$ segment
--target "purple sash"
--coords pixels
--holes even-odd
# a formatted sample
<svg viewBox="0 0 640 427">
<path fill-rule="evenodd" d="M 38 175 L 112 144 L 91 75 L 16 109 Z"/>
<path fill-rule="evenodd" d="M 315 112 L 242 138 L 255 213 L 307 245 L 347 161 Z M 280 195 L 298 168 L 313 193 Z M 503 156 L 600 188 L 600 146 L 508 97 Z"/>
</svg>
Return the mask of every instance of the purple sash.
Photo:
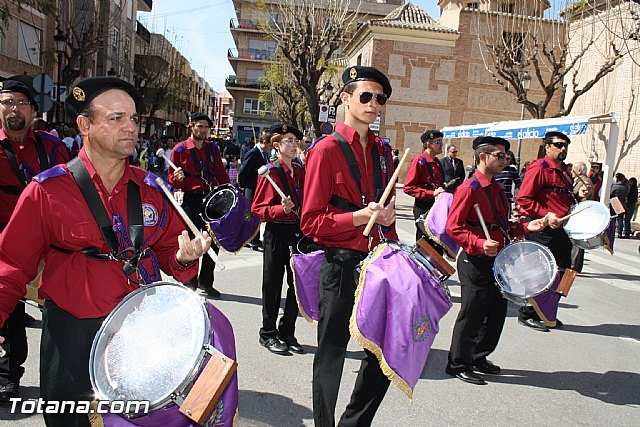
<svg viewBox="0 0 640 427">
<path fill-rule="evenodd" d="M 296 297 L 300 312 L 306 320 L 316 325 L 320 317 L 319 303 L 320 299 L 320 268 L 324 255 L 324 251 L 315 251 L 308 254 L 292 254 L 291 262 L 291 266 L 294 273 L 294 285 L 296 293 Z"/>
<path fill-rule="evenodd" d="M 357 289 L 354 309 L 350 322 L 350 331 L 353 338 L 365 348 L 375 354 L 385 375 L 411 399 L 413 395 L 413 390 L 423 370 L 429 352 L 439 328 L 439 321 L 451 308 L 452 304 L 446 292 L 432 275 L 408 254 L 390 243 L 384 243 L 377 246 L 363 264 Z"/>
<path fill-rule="evenodd" d="M 439 194 L 436 199 L 434 204 L 428 212 L 425 221 L 425 230 L 431 239 L 444 248 L 446 255 L 455 260 L 460 247 L 455 240 L 446 233 L 446 224 L 448 215 L 453 198 L 453 193 L 444 192 Z"/>
<path fill-rule="evenodd" d="M 561 295 L 555 292 L 565 271 L 563 270 L 557 273 L 553 283 L 548 290 L 534 297 L 526 299 L 533 307 L 540 318 L 547 327 L 555 327 L 556 325 L 558 306 Z"/>
<path fill-rule="evenodd" d="M 146 415 L 130 419 L 126 419 L 116 414 L 102 414 L 102 422 L 105 427 L 130 427 L 134 426 L 153 427 L 157 426 L 168 427 L 192 427 L 201 426 L 179 412 L 178 405 L 170 404 L 164 407 L 150 412 Z M 220 399 L 214 405 L 213 411 L 203 426 L 217 426 L 232 427 L 237 418 L 238 406 L 238 382 L 236 373 L 229 382 Z M 217 350 L 236 361 L 235 339 L 232 327 L 228 319 L 216 308 L 209 302 L 207 307 L 211 322 L 213 339 L 211 343 Z"/>
</svg>

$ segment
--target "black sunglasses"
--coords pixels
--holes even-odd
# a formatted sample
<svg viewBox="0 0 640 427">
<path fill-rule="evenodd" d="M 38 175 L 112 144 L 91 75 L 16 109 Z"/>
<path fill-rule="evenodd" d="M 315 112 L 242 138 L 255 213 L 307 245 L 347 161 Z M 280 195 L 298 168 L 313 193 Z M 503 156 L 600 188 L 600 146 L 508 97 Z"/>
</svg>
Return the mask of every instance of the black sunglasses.
<svg viewBox="0 0 640 427">
<path fill-rule="evenodd" d="M 364 91 L 366 92 L 361 92 L 359 95 L 359 99 L 360 103 L 365 104 L 369 102 L 373 99 L 374 95 L 373 93 Z M 379 105 L 383 105 L 387 103 L 388 97 L 386 94 L 382 93 L 377 93 L 379 94 L 375 94 L 375 96 L 376 100 Z M 353 95 L 353 93 L 349 94 Z"/>
<path fill-rule="evenodd" d="M 489 153 L 499 159 L 501 161 L 506 159 L 507 158 L 511 159 L 510 158 L 510 155 L 507 154 L 503 152 L 500 152 L 496 153 Z"/>
<path fill-rule="evenodd" d="M 569 144 L 565 142 L 557 142 L 555 141 L 551 143 L 557 148 L 559 149 L 566 148 L 564 147 L 568 148 Z"/>
</svg>

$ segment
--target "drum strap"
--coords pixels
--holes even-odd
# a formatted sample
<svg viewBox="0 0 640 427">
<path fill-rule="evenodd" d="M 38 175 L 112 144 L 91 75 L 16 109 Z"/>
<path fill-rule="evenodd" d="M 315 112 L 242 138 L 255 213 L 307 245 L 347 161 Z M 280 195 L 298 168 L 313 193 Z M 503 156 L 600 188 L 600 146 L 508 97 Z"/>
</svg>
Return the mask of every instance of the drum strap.
<svg viewBox="0 0 640 427">
<path fill-rule="evenodd" d="M 296 188 L 296 191 L 294 193 L 291 189 L 288 182 L 287 176 L 279 160 L 277 160 L 273 163 L 273 167 L 277 172 L 281 182 L 284 189 L 285 194 L 289 195 L 295 198 L 294 202 L 298 207 L 302 207 L 302 196 L 300 193 L 299 188 Z"/>
<path fill-rule="evenodd" d="M 505 195 L 500 191 L 498 193 L 498 198 L 500 199 L 505 215 L 499 215 L 497 207 L 491 194 L 487 187 L 483 187 L 483 190 L 486 195 L 493 212 L 494 216 L 498 222 L 498 225 L 502 232 L 505 240 L 505 244 L 509 244 L 511 240 L 508 233 L 508 222 L 507 217 L 509 212 L 508 207 L 509 205 Z M 471 178 L 479 184 L 478 178 L 475 175 Z"/>
<path fill-rule="evenodd" d="M 434 175 L 434 171 L 432 166 L 423 155 L 422 158 L 424 159 L 424 163 L 428 173 L 432 179 L 433 183 L 426 183 L 427 189 L 433 190 L 441 186 L 444 181 L 443 172 L 439 168 L 439 184 L 441 185 L 436 185 L 436 180 Z"/>
<path fill-rule="evenodd" d="M 141 251 L 144 240 L 144 234 L 142 206 L 139 186 L 130 178 L 128 182 L 127 203 L 129 230 L 130 237 L 134 247 L 125 249 L 121 251 L 114 231 L 112 222 L 97 191 L 94 183 L 80 158 L 76 157 L 67 164 L 84 198 L 88 205 L 105 241 L 111 250 L 109 258 L 123 262 L 125 273 L 130 275 L 136 269 L 138 261 L 145 256 L 147 251 Z"/>
<path fill-rule="evenodd" d="M 216 163 L 212 157 L 211 149 L 207 141 L 205 141 L 204 146 L 206 154 L 207 172 L 211 171 L 213 169 L 211 178 L 208 182 L 204 175 L 201 163 L 198 158 L 196 154 L 195 149 L 189 149 L 190 154 L 199 176 L 207 182 L 207 184 L 211 185 L 213 181 L 217 176 L 217 170 Z M 211 162 L 211 168 L 207 165 Z"/>
<path fill-rule="evenodd" d="M 18 166 L 15 154 L 8 139 L 3 139 L 1 144 L 9 162 L 17 178 L 26 186 L 28 182 L 25 175 Z M 35 142 L 35 146 L 41 171 L 49 169 L 49 160 L 43 143 L 40 137 L 34 131 Z"/>
</svg>

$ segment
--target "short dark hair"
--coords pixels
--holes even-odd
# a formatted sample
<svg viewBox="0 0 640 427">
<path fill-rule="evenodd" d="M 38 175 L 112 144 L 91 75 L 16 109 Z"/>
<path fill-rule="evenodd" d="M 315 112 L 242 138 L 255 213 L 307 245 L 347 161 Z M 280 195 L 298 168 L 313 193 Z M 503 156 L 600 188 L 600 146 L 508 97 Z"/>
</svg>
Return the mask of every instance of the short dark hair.
<svg viewBox="0 0 640 427">
<path fill-rule="evenodd" d="M 564 141 L 568 144 L 572 143 L 571 142 L 570 138 L 566 135 L 564 133 L 555 131 L 551 131 L 546 133 L 543 139 L 543 142 L 546 146 L 546 144 L 550 144 L 552 143 L 554 138 L 556 138 L 560 139 Z"/>
<path fill-rule="evenodd" d="M 271 138 L 272 134 L 267 130 L 263 130 L 260 135 L 259 140 L 260 143 L 270 143 Z"/>
</svg>

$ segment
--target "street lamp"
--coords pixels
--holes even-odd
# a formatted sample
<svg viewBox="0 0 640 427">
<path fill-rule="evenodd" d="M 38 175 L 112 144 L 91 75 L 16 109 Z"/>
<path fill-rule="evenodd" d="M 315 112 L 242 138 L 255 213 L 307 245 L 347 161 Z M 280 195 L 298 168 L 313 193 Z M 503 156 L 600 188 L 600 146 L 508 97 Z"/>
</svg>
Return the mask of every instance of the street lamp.
<svg viewBox="0 0 640 427">
<path fill-rule="evenodd" d="M 65 53 L 66 49 L 66 44 L 67 38 L 59 26 L 56 33 L 54 36 L 55 45 L 55 49 L 57 53 L 57 99 L 56 120 L 59 124 L 61 120 L 60 115 L 62 106 L 61 95 L 61 74 L 63 54 Z"/>
<path fill-rule="evenodd" d="M 531 81 L 531 75 L 526 71 L 522 71 L 520 83 L 524 95 L 523 98 L 523 102 L 526 98 L 526 96 L 530 87 Z M 518 139 L 517 160 L 517 165 L 518 173 L 520 172 L 521 156 L 521 151 L 522 139 L 520 138 Z M 524 120 L 525 108 L 524 101 L 521 106 L 521 110 L 520 121 Z"/>
</svg>

